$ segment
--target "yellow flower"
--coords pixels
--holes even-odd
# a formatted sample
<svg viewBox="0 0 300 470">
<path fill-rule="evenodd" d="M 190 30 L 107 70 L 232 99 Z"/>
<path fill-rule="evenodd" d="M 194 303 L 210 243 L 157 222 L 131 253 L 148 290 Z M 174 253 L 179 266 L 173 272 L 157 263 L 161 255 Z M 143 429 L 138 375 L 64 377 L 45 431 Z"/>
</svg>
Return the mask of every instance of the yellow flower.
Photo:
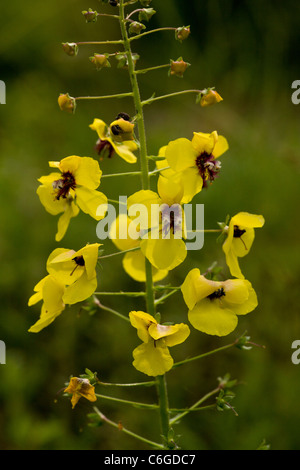
<svg viewBox="0 0 300 470">
<path fill-rule="evenodd" d="M 63 300 L 63 296 L 65 291 L 65 287 L 64 284 L 51 275 L 48 275 L 41 280 L 34 288 L 35 293 L 29 298 L 28 305 L 30 306 L 34 305 L 43 299 L 43 303 L 41 311 L 40 318 L 29 330 L 29 332 L 37 333 L 50 324 L 55 320 L 55 318 L 61 314 L 65 307 Z"/>
<path fill-rule="evenodd" d="M 162 325 L 157 322 L 153 316 L 141 311 L 132 311 L 129 315 L 132 326 L 136 328 L 138 337 L 144 342 L 133 351 L 134 360 L 133 365 L 136 369 L 145 374 L 151 376 L 163 375 L 172 368 L 174 362 L 169 352 L 169 347 L 183 343 L 189 335 L 190 331 L 188 326 L 182 323 L 173 325 Z"/>
<path fill-rule="evenodd" d="M 199 269 L 195 268 L 189 272 L 181 288 L 184 300 L 189 309 L 188 316 L 190 323 L 198 330 L 210 335 L 225 336 L 232 332 L 236 327 L 238 323 L 238 315 L 244 315 L 254 310 L 257 305 L 257 296 L 249 281 L 238 279 L 230 279 L 222 282 L 209 280 L 200 274 Z"/>
<path fill-rule="evenodd" d="M 102 173 L 96 160 L 88 157 L 70 156 L 63 159 L 59 162 L 49 162 L 49 167 L 56 168 L 61 172 L 53 172 L 47 176 L 43 176 L 38 180 L 41 184 L 36 191 L 42 204 L 49 213 L 53 215 L 62 214 L 58 222 L 58 230 L 56 236 L 56 241 L 60 241 L 64 236 L 70 223 L 70 219 L 78 215 L 80 209 L 95 219 L 99 220 L 104 217 L 96 216 L 97 207 L 102 204 L 107 204 L 107 199 L 104 194 L 96 190 L 99 186 Z"/>
<path fill-rule="evenodd" d="M 209 106 L 219 102 L 223 101 L 223 99 L 219 94 L 219 93 L 212 89 L 208 89 L 204 91 L 206 92 L 202 92 L 200 96 L 200 105 L 203 107 Z"/>
<path fill-rule="evenodd" d="M 257 215 L 244 212 L 240 212 L 231 218 L 229 225 L 227 228 L 227 237 L 222 247 L 226 257 L 226 262 L 232 275 L 238 278 L 245 279 L 239 267 L 238 257 L 245 257 L 249 252 L 253 243 L 255 236 L 254 228 L 258 228 L 263 227 L 265 221 L 262 215 Z"/>
<path fill-rule="evenodd" d="M 47 261 L 47 272 L 66 286 L 63 298 L 64 304 L 74 304 L 83 301 L 92 295 L 95 291 L 97 287 L 97 279 L 96 266 L 98 259 L 98 251 L 100 244 L 97 243 L 93 244 L 89 244 L 77 251 L 61 248 L 57 248 L 52 252 Z"/>
<path fill-rule="evenodd" d="M 115 121 L 113 121 L 109 127 L 105 122 L 99 119 L 94 119 L 93 123 L 89 127 L 97 132 L 99 139 L 97 142 L 96 147 L 101 159 L 103 154 L 107 154 L 110 159 L 115 152 L 117 154 L 128 163 L 136 163 L 137 157 L 132 153 L 138 149 L 138 144 L 134 139 L 133 131 L 135 125 L 128 121 L 127 115 L 121 113 L 126 119 L 118 117 Z"/>
<path fill-rule="evenodd" d="M 97 287 L 96 265 L 98 258 L 98 252 L 99 244 L 88 245 L 76 252 L 75 251 L 62 248 L 55 249 L 48 258 L 47 263 L 47 267 L 48 275 L 39 282 L 34 288 L 35 294 L 30 297 L 28 304 L 30 307 L 43 299 L 43 303 L 40 318 L 29 330 L 29 332 L 38 332 L 53 322 L 58 315 L 64 310 L 66 304 L 73 304 L 85 300 L 93 294 Z"/>
<path fill-rule="evenodd" d="M 134 229 L 134 222 L 126 214 L 122 214 L 112 223 L 110 231 L 110 237 L 118 249 L 122 251 L 140 247 L 141 239 L 133 239 L 128 232 L 130 225 Z M 136 251 L 126 253 L 123 258 L 122 262 L 125 272 L 135 280 L 139 282 L 146 282 L 145 261 L 145 257 L 140 249 Z M 152 274 L 154 282 L 160 281 L 168 275 L 168 270 L 160 270 L 152 266 Z"/>
<path fill-rule="evenodd" d="M 97 398 L 95 394 L 95 387 L 91 385 L 88 379 L 79 378 L 75 377 L 72 377 L 68 386 L 64 391 L 66 393 L 72 394 L 71 402 L 72 404 L 72 408 L 74 408 L 82 396 L 91 402 L 96 402 Z"/>
<path fill-rule="evenodd" d="M 161 154 L 166 156 L 166 161 L 162 162 L 171 168 L 174 173 L 169 173 L 168 177 L 173 176 L 173 181 L 179 181 L 182 185 L 184 190 L 182 203 L 187 203 L 191 201 L 194 196 L 202 190 L 202 187 L 207 187 L 208 182 L 212 183 L 219 173 L 221 166 L 221 162 L 217 159 L 228 150 L 228 143 L 225 137 L 219 135 L 215 130 L 212 134 L 204 133 L 195 133 L 192 141 L 185 138 L 181 138 L 170 142 L 166 147 L 161 150 Z"/>
<path fill-rule="evenodd" d="M 184 261 L 187 255 L 186 245 L 182 239 L 184 235 L 184 212 L 180 203 L 182 199 L 183 191 L 182 187 L 171 180 L 164 177 L 160 176 L 158 180 L 158 193 L 150 190 L 142 190 L 135 193 L 129 197 L 127 202 L 129 217 L 131 217 L 131 210 L 137 205 L 141 205 L 147 209 L 147 212 L 134 219 L 140 227 L 141 232 L 145 231 L 146 233 L 141 235 L 142 240 L 140 244 L 141 250 L 144 255 L 157 270 L 172 270 Z"/>
</svg>

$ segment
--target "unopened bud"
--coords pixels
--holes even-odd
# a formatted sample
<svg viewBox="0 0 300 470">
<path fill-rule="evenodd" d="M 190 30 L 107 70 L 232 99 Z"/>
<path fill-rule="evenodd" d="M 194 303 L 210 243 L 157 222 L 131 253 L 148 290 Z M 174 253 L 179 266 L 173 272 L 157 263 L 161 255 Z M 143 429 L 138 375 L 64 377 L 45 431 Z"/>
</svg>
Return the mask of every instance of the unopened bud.
<svg viewBox="0 0 300 470">
<path fill-rule="evenodd" d="M 176 76 L 182 78 L 186 70 L 190 65 L 191 64 L 187 63 L 181 57 L 175 61 L 171 60 L 170 70 L 169 71 L 169 75 Z"/>
<path fill-rule="evenodd" d="M 74 56 L 78 54 L 78 45 L 75 43 L 62 43 L 62 46 L 65 53 L 70 56 Z"/>
<path fill-rule="evenodd" d="M 204 90 L 198 95 L 197 102 L 203 107 L 209 106 L 224 100 L 223 99 L 214 89 L 209 88 L 205 90 Z"/>
<path fill-rule="evenodd" d="M 146 29 L 145 25 L 139 22 L 135 21 L 133 22 L 131 22 L 129 28 L 129 32 L 130 34 L 134 34 L 138 35 L 141 34 L 142 30 Z"/>
<path fill-rule="evenodd" d="M 98 13 L 97 11 L 93 11 L 90 7 L 88 11 L 82 11 L 82 13 L 85 18 L 87 23 L 94 22 L 98 21 L 97 20 Z"/>
<path fill-rule="evenodd" d="M 61 110 L 69 113 L 74 114 L 76 107 L 76 102 L 75 98 L 71 97 L 68 93 L 64 94 L 60 94 L 58 99 L 58 103 Z"/>
<path fill-rule="evenodd" d="M 105 67 L 111 67 L 111 65 L 109 61 L 108 60 L 108 55 L 106 54 L 99 54 L 95 53 L 93 57 L 90 57 L 90 61 L 95 65 L 97 70 L 100 70 Z"/>
<path fill-rule="evenodd" d="M 139 13 L 139 21 L 149 21 L 156 12 L 153 8 L 143 8 Z"/>
<path fill-rule="evenodd" d="M 175 36 L 176 40 L 180 41 L 181 42 L 189 37 L 190 33 L 191 33 L 190 26 L 185 26 L 177 28 L 175 32 Z"/>
</svg>

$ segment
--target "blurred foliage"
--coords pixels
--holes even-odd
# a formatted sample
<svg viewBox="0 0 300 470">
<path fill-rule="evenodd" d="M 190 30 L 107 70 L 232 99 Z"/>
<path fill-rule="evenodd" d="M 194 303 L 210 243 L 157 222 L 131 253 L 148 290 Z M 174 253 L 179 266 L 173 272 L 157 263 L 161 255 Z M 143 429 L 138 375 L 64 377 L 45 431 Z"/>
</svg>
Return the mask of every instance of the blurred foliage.
<svg viewBox="0 0 300 470">
<path fill-rule="evenodd" d="M 193 403 L 217 385 L 217 378 L 228 373 L 239 382 L 233 404 L 239 415 L 210 411 L 190 414 L 176 428 L 183 449 L 257 449 L 264 440 L 274 449 L 298 450 L 300 446 L 298 427 L 300 416 L 298 401 L 300 391 L 299 370 L 291 361 L 291 343 L 300 336 L 298 300 L 299 270 L 299 218 L 296 204 L 299 200 L 299 108 L 291 103 L 291 82 L 300 78 L 298 57 L 300 4 L 294 1 L 224 0 L 153 0 L 152 5 L 159 12 L 150 20 L 149 27 L 191 25 L 192 35 L 181 45 L 167 31 L 135 42 L 135 51 L 141 55 L 140 68 L 160 64 L 181 56 L 192 65 L 183 79 L 169 78 L 164 70 L 141 76 L 141 90 L 143 97 L 190 88 L 215 86 L 224 99 L 221 104 L 205 109 L 195 106 L 193 95 L 155 103 L 145 109 L 149 154 L 157 154 L 159 147 L 178 137 L 191 138 L 193 131 L 217 131 L 229 138 L 230 150 L 224 157 L 221 177 L 207 190 L 198 195 L 195 202 L 205 203 L 205 228 L 216 228 L 216 223 L 242 210 L 265 215 L 265 227 L 257 232 L 251 254 L 240 262 L 243 271 L 259 294 L 259 308 L 240 321 L 237 330 L 227 338 L 209 337 L 193 330 L 187 343 L 171 350 L 176 361 L 230 343 L 246 330 L 254 342 L 265 345 L 267 349 L 255 348 L 250 351 L 231 350 L 169 372 L 168 379 L 171 406 L 183 407 Z M 36 195 L 37 178 L 49 172 L 48 161 L 74 154 L 95 157 L 95 135 L 88 126 L 96 116 L 110 123 L 120 111 L 135 113 L 131 101 L 80 102 L 74 116 L 61 113 L 57 105 L 58 94 L 68 92 L 73 96 L 117 93 L 129 90 L 128 72 L 112 68 L 97 72 L 88 58 L 95 52 L 108 52 L 97 47 L 80 47 L 77 58 L 65 56 L 61 42 L 119 39 L 118 26 L 114 20 L 100 18 L 96 23 L 86 24 L 80 12 L 89 7 L 100 10 L 99 1 L 66 0 L 46 2 L 12 0 L 1 5 L 0 58 L 0 78 L 7 84 L 7 104 L 0 106 L 0 114 L 1 300 L 0 336 L 7 344 L 7 364 L 0 366 L 0 449 L 140 449 L 143 445 L 109 427 L 89 428 L 86 415 L 91 412 L 90 404 L 82 399 L 73 412 L 69 401 L 59 393 L 71 375 L 80 375 L 87 366 L 106 382 L 125 382 L 146 380 L 131 365 L 131 352 L 139 342 L 134 329 L 102 310 L 90 316 L 78 305 L 66 310 L 52 325 L 37 335 L 26 332 L 39 315 L 39 307 L 26 307 L 33 287 L 45 274 L 45 261 L 56 245 L 54 238 L 57 220 L 45 212 Z M 158 417 L 152 410 L 142 412 L 99 399 L 98 407 L 110 418 L 143 435 L 157 440 Z M 171 273 L 168 280 L 173 285 L 180 285 L 189 268 L 198 267 L 204 272 L 214 260 L 224 267 L 224 276 L 228 276 L 221 247 L 213 234 L 208 234 L 202 251 L 190 253 L 184 264 Z M 142 289 L 120 269 L 120 257 L 103 260 L 99 273 L 99 290 Z M 95 221 L 82 214 L 73 220 L 61 246 L 77 249 L 88 242 L 96 242 Z M 141 188 L 138 178 L 102 181 L 101 190 L 113 199 Z M 165 320 L 186 321 L 186 308 L 179 293 L 159 308 Z M 151 402 L 155 399 L 155 389 L 135 390 L 102 390 L 98 392 L 133 400 Z M 141 300 L 103 298 L 102 302 L 125 313 L 144 307 Z M 127 165 L 118 158 L 101 163 L 104 174 L 129 170 Z M 105 241 L 106 253 L 114 252 L 113 245 Z"/>
</svg>

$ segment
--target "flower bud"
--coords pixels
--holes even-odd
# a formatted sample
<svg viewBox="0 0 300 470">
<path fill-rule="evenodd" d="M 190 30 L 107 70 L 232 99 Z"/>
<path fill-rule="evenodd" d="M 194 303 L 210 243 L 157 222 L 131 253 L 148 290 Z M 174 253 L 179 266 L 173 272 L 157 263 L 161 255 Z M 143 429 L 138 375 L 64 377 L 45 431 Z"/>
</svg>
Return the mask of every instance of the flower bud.
<svg viewBox="0 0 300 470">
<path fill-rule="evenodd" d="M 182 78 L 186 70 L 190 65 L 190 64 L 183 61 L 182 56 L 175 61 L 171 60 L 170 70 L 169 71 L 169 75 L 173 76 L 172 75 Z"/>
<path fill-rule="evenodd" d="M 85 18 L 87 23 L 94 22 L 98 21 L 97 20 L 98 13 L 97 11 L 93 11 L 90 7 L 88 11 L 82 11 L 82 13 Z"/>
<path fill-rule="evenodd" d="M 200 103 L 201 106 L 204 107 L 212 105 L 221 101 L 223 101 L 223 99 L 214 89 L 210 88 L 204 90 L 199 94 L 197 99 L 197 103 Z"/>
<path fill-rule="evenodd" d="M 118 63 L 117 67 L 120 68 L 127 68 L 128 66 L 128 61 L 127 54 L 123 53 L 117 53 L 115 56 L 116 59 Z M 136 64 L 137 60 L 139 60 L 140 56 L 136 53 L 133 53 L 131 54 L 134 65 Z"/>
<path fill-rule="evenodd" d="M 78 45 L 75 43 L 62 43 L 63 50 L 64 50 L 66 54 L 70 56 L 74 56 L 78 54 Z"/>
<path fill-rule="evenodd" d="M 189 37 L 190 33 L 191 33 L 190 28 L 190 26 L 185 26 L 177 28 L 175 32 L 175 36 L 176 40 L 180 41 L 181 42 Z"/>
<path fill-rule="evenodd" d="M 146 21 L 148 22 L 156 12 L 153 8 L 143 8 L 139 13 L 139 21 Z"/>
<path fill-rule="evenodd" d="M 145 29 L 146 29 L 145 25 L 139 22 L 135 21 L 133 22 L 131 22 L 129 28 L 129 32 L 130 34 L 134 34 L 138 35 L 142 33 L 140 32 Z"/>
<path fill-rule="evenodd" d="M 73 114 L 75 113 L 76 106 L 76 102 L 75 98 L 71 97 L 68 93 L 64 94 L 60 94 L 58 99 L 58 103 L 61 110 Z"/>
<path fill-rule="evenodd" d="M 108 54 L 99 54 L 95 53 L 93 57 L 90 57 L 90 61 L 95 65 L 97 70 L 100 70 L 105 67 L 111 67 L 111 65 L 109 61 L 108 60 Z"/>
</svg>

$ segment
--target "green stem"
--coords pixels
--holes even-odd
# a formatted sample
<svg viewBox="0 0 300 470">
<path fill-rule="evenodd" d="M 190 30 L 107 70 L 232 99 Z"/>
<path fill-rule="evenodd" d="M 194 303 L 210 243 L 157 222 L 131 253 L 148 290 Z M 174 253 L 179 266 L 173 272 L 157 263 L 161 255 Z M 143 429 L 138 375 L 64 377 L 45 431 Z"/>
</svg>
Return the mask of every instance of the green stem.
<svg viewBox="0 0 300 470">
<path fill-rule="evenodd" d="M 142 74 L 147 73 L 147 72 L 156 70 L 164 68 L 170 68 L 170 64 L 163 64 L 165 65 L 156 66 L 144 69 L 138 70 L 135 71 L 136 74 Z"/>
<path fill-rule="evenodd" d="M 171 418 L 170 423 L 173 424 L 180 420 L 185 416 L 191 411 L 195 410 L 197 408 L 204 402 L 211 397 L 216 394 L 219 393 L 220 389 L 219 387 L 218 387 L 204 396 L 188 409 L 185 411 L 177 415 L 173 418 Z"/>
<path fill-rule="evenodd" d="M 109 40 L 105 41 L 86 41 L 78 42 L 75 44 L 80 45 L 116 45 L 123 44 L 123 40 Z"/>
<path fill-rule="evenodd" d="M 147 146 L 146 135 L 142 102 L 136 73 L 135 72 L 135 65 L 132 56 L 131 46 L 126 27 L 126 23 L 124 7 L 124 0 L 120 0 L 120 5 L 119 9 L 120 15 L 120 25 L 125 52 L 127 56 L 128 68 L 136 111 L 140 145 L 140 153 L 142 188 L 146 190 L 150 189 L 150 182 L 148 161 L 147 154 Z M 168 443 L 169 427 L 168 400 L 166 384 L 164 375 L 157 378 L 160 416 L 162 432 L 165 442 Z M 155 303 L 155 297 L 152 273 L 152 267 L 149 261 L 145 258 L 146 286 L 146 294 L 147 312 L 154 317 L 156 312 Z"/>
<path fill-rule="evenodd" d="M 143 386 L 147 387 L 156 385 L 156 383 L 155 381 L 151 381 L 134 383 L 130 383 L 126 384 L 126 383 L 121 384 L 115 383 L 108 383 L 98 380 L 98 384 L 102 386 L 128 387 L 134 387 Z"/>
<path fill-rule="evenodd" d="M 133 95 L 132 91 L 127 93 L 123 93 L 111 95 L 97 96 L 88 96 L 76 97 L 75 99 L 76 101 L 81 100 L 97 100 L 108 99 L 121 98 L 132 97 Z"/>
<path fill-rule="evenodd" d="M 106 255 L 100 256 L 98 259 L 102 260 L 103 259 L 109 258 L 120 255 L 125 254 L 129 252 L 137 251 L 140 250 L 140 247 L 135 247 L 130 249 L 121 251 L 114 253 L 113 253 Z"/>
<path fill-rule="evenodd" d="M 148 35 L 151 34 L 158 32 L 164 31 L 168 31 L 173 30 L 171 31 L 176 31 L 177 28 L 173 27 L 161 27 L 163 28 L 158 28 L 154 30 L 151 30 L 133 37 L 129 38 L 129 40 L 130 42 Z"/>
<path fill-rule="evenodd" d="M 97 297 L 94 297 L 94 302 L 99 308 L 100 309 L 104 310 L 117 316 L 123 320 L 130 322 L 130 319 L 124 315 L 120 313 L 115 310 L 114 310 L 109 307 L 105 306 L 102 304 L 101 303 Z"/>
<path fill-rule="evenodd" d="M 173 368 L 175 368 L 193 361 L 205 358 L 206 357 L 217 353 L 231 348 L 235 346 L 236 346 L 237 342 L 236 340 L 235 342 L 230 344 L 202 354 L 197 356 L 195 356 L 173 364 Z"/>
<path fill-rule="evenodd" d="M 201 90 L 184 90 L 182 91 L 176 92 L 160 96 L 156 97 L 151 97 L 150 99 L 142 101 L 142 106 L 144 106 L 148 104 L 151 104 L 152 102 L 168 98 L 185 94 L 193 93 L 197 93 L 198 94 L 202 92 Z"/>
<path fill-rule="evenodd" d="M 104 415 L 103 415 L 97 407 L 94 407 L 93 409 L 103 421 L 109 424 L 114 427 L 120 431 L 124 432 L 124 433 L 149 445 L 152 447 L 159 449 L 164 449 L 164 445 L 163 447 L 162 445 L 147 439 L 125 428 L 121 425 L 110 420 Z"/>
<path fill-rule="evenodd" d="M 95 396 L 99 398 L 120 403 L 125 404 L 136 407 L 147 409 L 156 410 L 158 407 L 158 405 L 152 404 L 147 404 L 133 401 L 121 399 L 104 395 L 95 393 Z"/>
<path fill-rule="evenodd" d="M 96 292 L 93 294 L 101 296 L 121 296 L 138 297 L 145 297 L 146 293 L 144 292 L 124 292 L 120 291 L 122 292 Z"/>
<path fill-rule="evenodd" d="M 141 174 L 140 170 L 135 172 L 130 172 L 118 173 L 102 175 L 101 178 L 101 179 L 106 178 L 116 177 L 125 176 L 140 176 Z"/>
</svg>

